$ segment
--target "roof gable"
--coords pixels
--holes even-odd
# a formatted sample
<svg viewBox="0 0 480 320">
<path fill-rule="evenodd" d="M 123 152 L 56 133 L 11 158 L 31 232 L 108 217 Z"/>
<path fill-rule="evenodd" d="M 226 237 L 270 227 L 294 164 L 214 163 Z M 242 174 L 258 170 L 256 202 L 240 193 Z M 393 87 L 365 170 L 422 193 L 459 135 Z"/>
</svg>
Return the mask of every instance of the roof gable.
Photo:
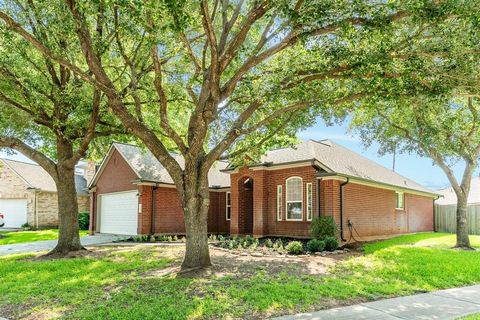
<svg viewBox="0 0 480 320">
<path fill-rule="evenodd" d="M 436 191 L 439 194 L 443 196 L 434 202 L 437 204 L 442 205 L 456 205 L 457 201 L 457 197 L 452 187 L 447 188 Z M 470 185 L 470 190 L 469 195 L 467 200 L 468 204 L 480 204 L 480 177 L 472 177 Z"/>
<path fill-rule="evenodd" d="M 7 159 L 1 159 L 4 164 L 13 172 L 24 181 L 29 188 L 36 189 L 43 191 L 50 192 L 57 192 L 56 184 L 53 179 L 42 167 L 37 164 L 18 161 Z M 77 193 L 80 195 L 89 195 L 86 191 L 86 182 L 85 178 L 79 175 L 75 175 L 75 182 Z"/>
<path fill-rule="evenodd" d="M 137 146 L 115 142 L 112 145 L 107 155 L 102 162 L 99 170 L 92 181 L 90 186 L 94 186 L 102 172 L 113 152 L 113 150 L 117 150 L 135 173 L 140 181 L 173 184 L 173 180 L 166 169 L 161 164 L 149 150 L 143 149 Z M 226 168 L 227 163 L 218 161 L 210 170 L 209 173 L 209 183 L 210 187 L 230 187 L 230 182 L 229 175 L 219 171 Z M 184 160 L 182 156 L 177 154 L 171 154 L 183 169 L 184 167 Z"/>
</svg>

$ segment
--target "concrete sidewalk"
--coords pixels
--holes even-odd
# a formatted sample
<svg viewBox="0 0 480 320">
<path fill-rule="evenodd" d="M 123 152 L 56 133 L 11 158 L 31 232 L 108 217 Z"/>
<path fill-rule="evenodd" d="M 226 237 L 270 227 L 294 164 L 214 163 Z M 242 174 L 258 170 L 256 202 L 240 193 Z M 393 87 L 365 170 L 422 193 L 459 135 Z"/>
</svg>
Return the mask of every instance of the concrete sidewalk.
<svg viewBox="0 0 480 320">
<path fill-rule="evenodd" d="M 3 256 L 11 254 L 20 253 L 34 252 L 39 251 L 47 251 L 52 249 L 57 245 L 57 240 L 44 240 L 46 241 L 41 241 L 21 243 L 16 244 L 4 245 L 0 245 L 0 256 Z M 105 234 L 97 234 L 93 236 L 85 236 L 81 238 L 82 245 L 87 246 L 97 245 L 106 243 L 110 243 L 116 241 L 128 238 L 128 236 L 124 236 Z"/>
<path fill-rule="evenodd" d="M 338 320 L 349 319 L 368 320 L 373 319 L 378 320 L 419 319 L 424 320 L 455 319 L 471 314 L 480 313 L 480 285 L 467 287 L 450 289 L 429 293 L 403 297 L 381 300 L 373 302 L 309 313 L 280 317 L 275 319 L 289 320 L 298 319 L 320 320 L 333 319 Z"/>
</svg>

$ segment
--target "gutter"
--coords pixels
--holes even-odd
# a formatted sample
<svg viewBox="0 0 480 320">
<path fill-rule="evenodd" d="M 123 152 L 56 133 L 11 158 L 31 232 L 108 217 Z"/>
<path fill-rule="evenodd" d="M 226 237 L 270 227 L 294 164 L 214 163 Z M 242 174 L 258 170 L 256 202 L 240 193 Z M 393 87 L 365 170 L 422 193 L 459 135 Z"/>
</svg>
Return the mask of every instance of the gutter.
<svg viewBox="0 0 480 320">
<path fill-rule="evenodd" d="M 344 210 L 344 186 L 348 184 L 350 180 L 349 176 L 345 178 L 348 179 L 344 182 L 340 184 L 340 236 L 342 241 L 347 241 L 344 237 L 344 224 L 343 220 Z"/>
<path fill-rule="evenodd" d="M 317 178 L 330 177 L 336 177 L 334 176 L 340 177 L 347 178 L 353 181 L 357 181 L 375 184 L 383 186 L 392 188 L 393 189 L 399 189 L 407 191 L 411 191 L 422 194 L 427 195 L 431 197 L 440 197 L 441 195 L 436 193 L 424 191 L 407 187 L 386 183 L 374 180 L 364 178 L 345 174 L 335 172 L 331 172 L 329 173 L 321 173 L 317 174 Z"/>
<path fill-rule="evenodd" d="M 155 233 L 155 223 L 156 209 L 155 202 L 157 186 L 154 186 L 152 189 L 152 201 L 151 206 L 152 204 L 151 227 L 151 235 L 153 236 Z"/>
<path fill-rule="evenodd" d="M 281 166 L 298 164 L 305 163 L 315 167 L 319 167 L 325 170 L 326 171 L 331 171 L 331 170 L 322 164 L 318 163 L 320 162 L 314 158 L 310 159 L 306 159 L 302 160 L 292 161 L 277 163 L 270 162 L 256 163 L 249 165 L 245 166 L 248 168 L 252 168 L 265 167 L 267 168 Z M 218 171 L 222 172 L 227 173 L 234 171 L 239 167 L 228 167 L 226 168 Z"/>
</svg>

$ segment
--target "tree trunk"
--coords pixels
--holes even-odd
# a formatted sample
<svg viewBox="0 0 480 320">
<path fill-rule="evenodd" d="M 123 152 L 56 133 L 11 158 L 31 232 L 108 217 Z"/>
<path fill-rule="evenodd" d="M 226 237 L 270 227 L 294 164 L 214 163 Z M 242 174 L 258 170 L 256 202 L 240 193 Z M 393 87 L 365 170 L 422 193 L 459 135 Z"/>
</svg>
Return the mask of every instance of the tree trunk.
<svg viewBox="0 0 480 320">
<path fill-rule="evenodd" d="M 78 251 L 84 249 L 81 244 L 79 234 L 78 207 L 77 194 L 75 180 L 75 163 L 66 163 L 71 157 L 73 153 L 73 146 L 69 143 L 63 141 L 57 145 L 58 150 L 59 160 L 57 167 L 57 176 L 55 180 L 57 189 L 58 205 L 59 231 L 59 236 L 57 246 L 48 254 L 55 254 L 63 256 L 71 252 Z"/>
<path fill-rule="evenodd" d="M 186 235 L 186 250 L 183 263 L 182 264 L 182 270 L 198 269 L 211 266 L 208 242 L 208 221 L 209 199 L 208 181 L 205 177 L 198 185 L 189 187 L 185 190 L 184 211 Z"/>
<path fill-rule="evenodd" d="M 462 195 L 457 195 L 457 210 L 456 214 L 457 219 L 456 230 L 456 243 L 455 247 L 460 248 L 471 248 L 468 234 L 467 213 L 467 198 Z"/>
</svg>

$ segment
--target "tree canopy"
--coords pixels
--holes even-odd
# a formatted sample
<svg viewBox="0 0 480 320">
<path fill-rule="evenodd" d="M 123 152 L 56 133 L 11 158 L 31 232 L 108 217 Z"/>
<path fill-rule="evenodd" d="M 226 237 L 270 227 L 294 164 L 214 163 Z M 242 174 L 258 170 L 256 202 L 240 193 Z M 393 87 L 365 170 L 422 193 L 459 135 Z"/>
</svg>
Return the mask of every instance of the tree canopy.
<svg viewBox="0 0 480 320">
<path fill-rule="evenodd" d="M 312 125 L 316 116 L 341 117 L 348 111 L 356 108 L 361 100 L 441 91 L 443 87 L 435 85 L 438 80 L 428 68 L 436 67 L 435 63 L 424 63 L 416 57 L 423 55 L 430 38 L 443 28 L 467 20 L 475 10 L 474 2 L 413 0 L 405 1 L 287 0 L 137 1 L 109 0 L 102 1 L 66 0 L 40 3 L 34 6 L 50 18 L 41 21 L 47 32 L 62 34 L 75 45 L 66 50 L 37 36 L 21 16 L 33 6 L 31 2 L 6 1 L 10 6 L 0 6 L 0 18 L 9 34 L 48 60 L 56 63 L 104 95 L 109 108 L 129 131 L 145 144 L 168 171 L 176 185 L 185 212 L 187 235 L 187 252 L 183 268 L 209 265 L 206 231 L 206 216 L 208 209 L 208 171 L 217 159 L 226 158 L 239 161 L 247 151 L 254 158 L 271 145 L 290 143 L 297 130 Z M 183 168 L 169 153 L 173 149 L 181 153 L 185 160 Z"/>
</svg>

